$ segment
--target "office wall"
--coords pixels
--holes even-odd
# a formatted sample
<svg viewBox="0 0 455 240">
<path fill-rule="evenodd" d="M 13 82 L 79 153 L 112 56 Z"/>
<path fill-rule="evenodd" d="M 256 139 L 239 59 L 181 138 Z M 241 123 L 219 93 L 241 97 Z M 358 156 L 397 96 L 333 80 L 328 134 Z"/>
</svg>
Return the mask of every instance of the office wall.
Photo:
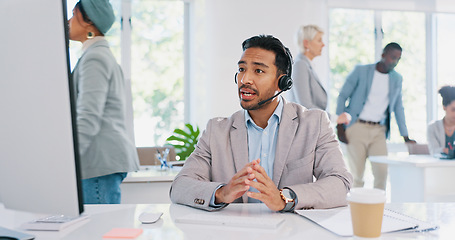
<svg viewBox="0 0 455 240">
<path fill-rule="evenodd" d="M 190 122 L 198 124 L 203 130 L 208 119 L 220 116 L 229 116 L 240 108 L 234 76 L 237 69 L 237 63 L 242 53 L 241 44 L 245 39 L 258 34 L 271 34 L 279 38 L 285 45 L 289 47 L 294 55 L 298 54 L 298 49 L 294 39 L 297 28 L 303 24 L 316 24 L 326 29 L 328 24 L 327 1 L 298 0 L 265 1 L 261 0 L 194 0 L 190 12 L 191 17 L 190 34 L 190 89 L 191 95 L 189 107 L 190 115 Z M 321 57 L 316 58 L 315 62 L 318 72 L 323 80 L 327 79 L 328 70 L 328 53 L 326 47 Z M 325 35 L 325 42 L 327 42 L 327 35 Z"/>
</svg>

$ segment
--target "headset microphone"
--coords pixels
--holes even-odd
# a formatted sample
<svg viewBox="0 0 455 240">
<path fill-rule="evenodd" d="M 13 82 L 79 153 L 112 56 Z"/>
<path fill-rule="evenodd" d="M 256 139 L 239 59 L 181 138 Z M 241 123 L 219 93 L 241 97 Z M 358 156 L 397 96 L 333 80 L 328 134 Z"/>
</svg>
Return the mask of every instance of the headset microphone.
<svg viewBox="0 0 455 240">
<path fill-rule="evenodd" d="M 283 92 L 285 90 L 282 90 L 270 98 L 259 102 L 258 105 L 259 106 L 260 106 L 273 99 Z"/>
</svg>

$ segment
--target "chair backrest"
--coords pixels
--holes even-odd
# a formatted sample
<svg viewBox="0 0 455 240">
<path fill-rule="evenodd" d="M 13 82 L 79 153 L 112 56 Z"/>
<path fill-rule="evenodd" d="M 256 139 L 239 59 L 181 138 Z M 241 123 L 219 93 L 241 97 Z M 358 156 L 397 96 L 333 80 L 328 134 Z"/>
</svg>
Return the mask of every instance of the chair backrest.
<svg viewBox="0 0 455 240">
<path fill-rule="evenodd" d="M 176 155 L 175 150 L 173 146 L 156 146 L 154 147 L 137 147 L 137 151 L 139 159 L 140 165 L 161 165 L 160 161 L 156 158 L 157 150 L 161 153 L 163 153 L 167 147 L 168 148 L 171 149 L 167 158 L 167 161 L 175 161 L 176 159 Z"/>
<path fill-rule="evenodd" d="M 417 144 L 406 144 L 408 149 L 408 151 L 410 155 L 428 155 L 430 154 L 428 146 L 428 144 L 419 144 L 415 143 Z"/>
</svg>

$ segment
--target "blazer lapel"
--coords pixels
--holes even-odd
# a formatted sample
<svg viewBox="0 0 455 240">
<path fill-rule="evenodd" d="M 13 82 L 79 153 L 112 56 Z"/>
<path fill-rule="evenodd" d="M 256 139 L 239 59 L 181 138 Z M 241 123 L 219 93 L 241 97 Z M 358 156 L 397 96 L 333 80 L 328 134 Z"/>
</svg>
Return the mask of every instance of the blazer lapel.
<svg viewBox="0 0 455 240">
<path fill-rule="evenodd" d="M 396 87 L 398 81 L 395 78 L 395 76 L 394 71 L 392 71 L 388 74 L 389 78 L 389 106 L 394 106 L 396 101 L 396 93 L 398 89 L 397 85 Z"/>
<path fill-rule="evenodd" d="M 370 92 L 371 87 L 374 75 L 375 67 L 376 69 L 376 64 L 372 64 L 370 68 L 368 68 L 367 77 L 366 91 L 367 91 L 365 96 L 368 97 L 368 96 Z"/>
<path fill-rule="evenodd" d="M 232 126 L 230 132 L 230 142 L 233 156 L 234 166 L 235 172 L 237 172 L 243 168 L 249 161 L 248 156 L 248 148 L 247 131 L 245 123 L 244 110 L 242 110 L 233 115 L 233 121 Z M 243 202 L 246 203 L 248 202 L 248 197 L 245 193 L 242 197 Z"/>
<path fill-rule="evenodd" d="M 230 132 L 230 140 L 234 163 L 234 167 L 236 172 L 240 170 L 249 162 L 248 155 L 247 130 L 245 124 L 244 115 L 244 111 L 239 111 L 232 117 L 234 118 Z"/>
<path fill-rule="evenodd" d="M 276 150 L 274 165 L 273 177 L 273 181 L 278 188 L 280 182 L 283 171 L 286 164 L 287 157 L 294 139 L 295 133 L 297 129 L 298 123 L 294 120 L 298 117 L 296 111 L 291 104 L 287 104 L 285 100 L 280 124 L 279 129 Z"/>
<path fill-rule="evenodd" d="M 317 74 L 315 73 L 310 61 L 305 55 L 301 54 L 300 58 L 306 63 L 310 70 L 310 73 L 312 76 L 316 81 L 325 94 L 326 94 L 326 91 L 324 87 L 320 81 Z"/>
</svg>

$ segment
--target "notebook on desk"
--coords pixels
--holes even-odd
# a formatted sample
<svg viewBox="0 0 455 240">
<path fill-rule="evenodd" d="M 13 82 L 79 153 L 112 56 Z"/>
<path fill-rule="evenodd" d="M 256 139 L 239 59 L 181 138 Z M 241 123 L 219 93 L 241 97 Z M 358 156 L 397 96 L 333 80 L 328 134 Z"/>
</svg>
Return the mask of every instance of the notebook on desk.
<svg viewBox="0 0 455 240">
<path fill-rule="evenodd" d="M 195 224 L 212 225 L 238 227 L 256 228 L 273 229 L 278 228 L 279 225 L 285 221 L 284 218 L 267 218 L 256 216 L 257 217 L 247 216 L 236 216 L 216 214 L 189 214 L 184 216 L 176 218 L 174 222 L 178 223 Z"/>
<path fill-rule="evenodd" d="M 315 210 L 296 210 L 296 213 L 314 222 L 324 228 L 340 236 L 348 237 L 349 236 L 353 236 L 353 234 L 350 210 L 347 206 L 342 208 Z M 437 229 L 436 225 L 422 221 L 388 209 L 384 209 L 384 215 L 381 233 L 385 233 L 401 231 L 427 231 Z"/>
</svg>

